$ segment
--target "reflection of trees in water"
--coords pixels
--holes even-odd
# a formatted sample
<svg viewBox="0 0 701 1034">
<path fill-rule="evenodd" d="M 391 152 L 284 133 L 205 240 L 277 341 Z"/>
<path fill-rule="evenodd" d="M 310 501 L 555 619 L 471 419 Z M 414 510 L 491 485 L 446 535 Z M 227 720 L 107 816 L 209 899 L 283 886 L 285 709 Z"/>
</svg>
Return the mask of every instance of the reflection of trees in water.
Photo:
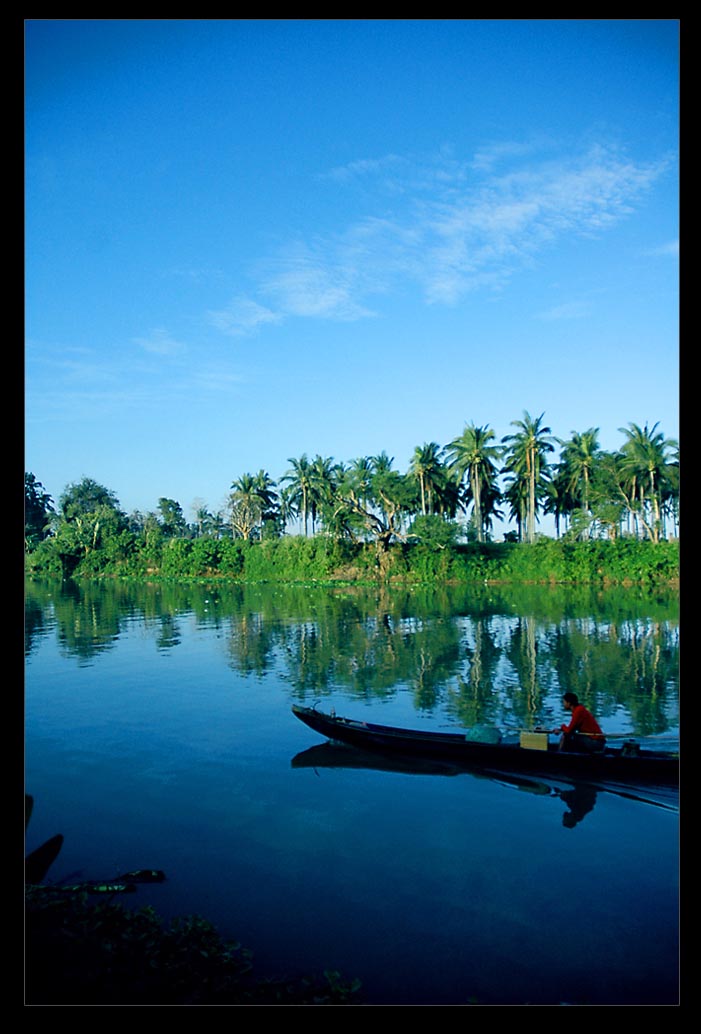
<svg viewBox="0 0 701 1034">
<path fill-rule="evenodd" d="M 156 641 L 157 648 L 162 651 L 169 650 L 178 645 L 181 641 L 181 635 L 179 625 L 174 616 L 166 613 L 152 623 L 157 630 Z"/>
<path fill-rule="evenodd" d="M 269 671 L 273 663 L 273 655 L 275 643 L 275 637 L 261 615 L 256 613 L 243 613 L 231 625 L 227 647 L 231 666 L 240 673 L 262 675 Z"/>
<path fill-rule="evenodd" d="M 531 725 L 536 715 L 540 712 L 543 694 L 542 684 L 539 674 L 539 651 L 548 645 L 539 640 L 537 620 L 531 616 L 525 615 L 518 619 L 512 630 L 509 644 L 506 653 L 517 679 L 516 685 L 509 684 L 507 694 L 512 714 L 515 722 L 526 727 Z"/>
<path fill-rule="evenodd" d="M 455 623 L 448 620 L 404 618 L 400 607 L 399 612 L 380 611 L 374 615 L 343 611 L 335 615 L 326 615 L 315 623 L 303 622 L 287 632 L 285 660 L 289 678 L 300 700 L 330 692 L 334 688 L 343 687 L 355 698 L 392 695 L 401 687 L 411 691 L 418 709 L 434 709 L 442 689 L 453 676 L 460 659 L 460 633 Z"/>
<path fill-rule="evenodd" d="M 464 649 L 467 660 L 465 674 L 458 672 L 455 689 L 451 688 L 448 695 L 448 710 L 465 728 L 482 723 L 496 723 L 501 720 L 501 700 L 498 691 L 498 671 L 502 653 L 494 627 L 497 619 L 491 616 L 476 616 L 471 620 L 465 634 L 466 643 Z"/>
<path fill-rule="evenodd" d="M 403 641 L 413 673 L 408 680 L 412 690 L 417 710 L 432 711 L 456 674 L 462 662 L 462 647 L 460 629 L 455 621 L 439 618 L 422 623 L 413 636 L 405 635 Z"/>
<path fill-rule="evenodd" d="M 627 682 L 631 687 L 631 708 L 635 718 L 636 727 L 651 734 L 659 726 L 659 716 L 663 713 L 668 699 L 668 690 L 676 684 L 678 661 L 678 627 L 670 627 L 668 622 L 646 621 L 630 622 L 624 631 L 629 660 L 626 673 Z"/>
<path fill-rule="evenodd" d="M 676 629 L 667 622 L 639 620 L 603 623 L 587 618 L 564 621 L 551 631 L 553 665 L 561 689 L 575 692 L 586 705 L 604 719 L 612 715 L 623 705 L 630 713 L 638 735 L 650 735 L 664 731 L 671 724 L 667 713 L 670 703 L 677 701 L 679 651 Z"/>
<path fill-rule="evenodd" d="M 25 602 L 24 639 L 25 658 L 29 657 L 39 640 L 47 635 L 53 624 L 51 606 L 44 606 L 34 598 L 28 596 Z"/>
<path fill-rule="evenodd" d="M 35 591 L 27 587 L 24 612 L 32 615 L 35 629 L 42 628 L 45 618 L 39 618 L 38 611 L 52 616 L 58 642 L 63 654 L 76 658 L 81 663 L 87 663 L 101 653 L 115 646 L 120 633 L 121 623 L 121 609 L 119 600 L 109 593 L 105 593 L 99 583 L 90 583 L 84 587 L 69 581 L 43 586 L 43 591 Z M 31 653 L 33 643 L 26 640 L 27 654 Z"/>
<path fill-rule="evenodd" d="M 679 642 L 674 606 L 654 598 L 647 602 L 618 593 L 593 595 L 539 589 L 533 592 L 443 586 L 438 589 L 246 585 L 234 583 L 187 584 L 63 583 L 27 584 L 25 637 L 28 656 L 51 624 L 64 653 L 85 662 L 115 645 L 129 623 L 137 622 L 152 635 L 158 650 L 175 650 L 187 636 L 181 619 L 216 631 L 224 644 L 231 669 L 243 675 L 283 674 L 298 702 L 321 698 L 339 690 L 358 700 L 410 692 L 416 709 L 429 714 L 441 706 L 455 723 L 467 727 L 482 722 L 523 726 L 562 720 L 560 697 L 565 690 L 573 691 L 604 720 L 622 708 L 628 711 L 638 735 L 661 733 L 677 722 Z"/>
</svg>

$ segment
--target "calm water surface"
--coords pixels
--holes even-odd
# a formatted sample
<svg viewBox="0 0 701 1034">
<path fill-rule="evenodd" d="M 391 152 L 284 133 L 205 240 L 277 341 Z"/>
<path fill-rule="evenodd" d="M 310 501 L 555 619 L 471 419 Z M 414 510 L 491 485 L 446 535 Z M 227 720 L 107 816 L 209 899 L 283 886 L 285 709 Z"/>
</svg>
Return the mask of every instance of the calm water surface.
<svg viewBox="0 0 701 1034">
<path fill-rule="evenodd" d="M 163 868 L 167 883 L 140 887 L 128 907 L 151 904 L 165 917 L 200 912 L 224 934 L 251 948 L 259 976 L 318 972 L 331 967 L 362 981 L 364 1001 L 371 1004 L 675 1004 L 678 1000 L 678 798 L 669 792 L 627 795 L 565 782 L 500 781 L 466 773 L 446 775 L 380 769 L 352 751 L 331 751 L 290 713 L 294 701 L 388 724 L 455 730 L 482 721 L 513 729 L 561 722 L 561 692 L 573 689 L 597 712 L 608 734 L 634 734 L 670 746 L 678 732 L 678 612 L 673 599 L 642 597 L 636 591 L 576 594 L 552 590 L 502 593 L 486 589 L 390 591 L 262 586 L 77 586 L 67 583 L 26 587 L 26 787 L 35 799 L 27 849 L 61 831 L 65 845 L 50 873 L 52 880 L 105 879 L 134 868 Z"/>
</svg>

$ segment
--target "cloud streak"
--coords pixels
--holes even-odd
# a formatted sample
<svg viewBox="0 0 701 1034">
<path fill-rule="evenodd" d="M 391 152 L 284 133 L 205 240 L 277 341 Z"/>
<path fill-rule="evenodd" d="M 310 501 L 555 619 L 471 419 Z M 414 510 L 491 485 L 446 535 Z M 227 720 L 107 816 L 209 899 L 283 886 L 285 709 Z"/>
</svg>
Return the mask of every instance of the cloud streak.
<svg viewBox="0 0 701 1034">
<path fill-rule="evenodd" d="M 173 356 L 181 354 L 186 351 L 186 345 L 172 337 L 165 328 L 156 328 L 146 337 L 135 338 L 134 343 L 138 345 L 148 353 L 163 356 Z"/>
<path fill-rule="evenodd" d="M 588 302 L 579 300 L 564 303 L 541 313 L 536 317 L 546 322 L 551 322 L 565 320 L 579 319 L 588 315 L 590 311 L 590 306 Z"/>
<path fill-rule="evenodd" d="M 225 333 L 239 335 L 295 317 L 343 321 L 377 316 L 381 296 L 411 290 L 431 305 L 455 305 L 475 290 L 501 291 L 515 274 L 540 253 L 568 237 L 597 237 L 631 214 L 670 164 L 668 159 L 638 164 L 615 148 L 598 146 L 557 159 L 536 156 L 532 146 L 504 144 L 483 149 L 471 161 L 459 162 L 446 153 L 429 162 L 413 162 L 395 155 L 376 160 L 358 160 L 328 174 L 327 181 L 348 192 L 356 188 L 364 203 L 376 209 L 348 223 L 341 231 L 291 243 L 261 263 L 257 272 L 257 298 L 238 297 L 227 310 L 210 314 L 210 321 Z"/>
<path fill-rule="evenodd" d="M 160 329 L 143 338 L 132 339 L 147 355 L 134 357 L 129 348 L 114 347 L 109 357 L 93 348 L 64 347 L 40 348 L 29 345 L 28 365 L 34 369 L 27 391 L 28 422 L 35 424 L 59 421 L 75 423 L 82 419 L 98 420 L 114 416 L 121 417 L 127 411 L 133 414 L 169 410 L 175 404 L 190 406 L 209 403 L 217 396 L 231 398 L 239 394 L 246 379 L 231 358 L 214 359 L 200 358 L 194 367 L 188 360 L 193 348 L 173 338 L 166 330 Z"/>
<path fill-rule="evenodd" d="M 246 297 L 237 297 L 228 306 L 221 310 L 212 310 L 207 313 L 207 320 L 214 327 L 226 335 L 237 336 L 253 333 L 265 324 L 278 323 L 282 320 L 282 315 L 274 312 L 268 307 Z"/>
</svg>

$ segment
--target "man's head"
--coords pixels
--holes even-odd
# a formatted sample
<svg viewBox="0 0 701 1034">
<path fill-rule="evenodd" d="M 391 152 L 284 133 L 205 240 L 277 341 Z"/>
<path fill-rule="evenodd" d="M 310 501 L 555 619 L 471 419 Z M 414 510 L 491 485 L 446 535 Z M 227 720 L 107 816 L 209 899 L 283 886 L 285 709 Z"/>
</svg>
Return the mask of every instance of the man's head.
<svg viewBox="0 0 701 1034">
<path fill-rule="evenodd" d="M 578 697 L 575 693 L 571 692 L 566 692 L 563 696 L 563 701 L 564 705 L 567 710 L 571 710 L 578 706 L 579 702 Z"/>
</svg>

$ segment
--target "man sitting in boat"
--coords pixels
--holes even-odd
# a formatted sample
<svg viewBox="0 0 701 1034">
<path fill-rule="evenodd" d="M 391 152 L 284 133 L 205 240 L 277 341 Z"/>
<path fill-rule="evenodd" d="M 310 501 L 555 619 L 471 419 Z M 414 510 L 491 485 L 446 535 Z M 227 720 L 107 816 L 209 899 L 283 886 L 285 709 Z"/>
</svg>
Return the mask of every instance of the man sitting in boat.
<svg viewBox="0 0 701 1034">
<path fill-rule="evenodd" d="M 568 725 L 563 724 L 558 728 L 551 730 L 553 734 L 561 733 L 558 750 L 586 753 L 602 751 L 605 746 L 605 737 L 598 723 L 592 714 L 580 703 L 576 693 L 568 692 L 563 695 L 563 704 L 566 710 L 572 714 Z"/>
</svg>

